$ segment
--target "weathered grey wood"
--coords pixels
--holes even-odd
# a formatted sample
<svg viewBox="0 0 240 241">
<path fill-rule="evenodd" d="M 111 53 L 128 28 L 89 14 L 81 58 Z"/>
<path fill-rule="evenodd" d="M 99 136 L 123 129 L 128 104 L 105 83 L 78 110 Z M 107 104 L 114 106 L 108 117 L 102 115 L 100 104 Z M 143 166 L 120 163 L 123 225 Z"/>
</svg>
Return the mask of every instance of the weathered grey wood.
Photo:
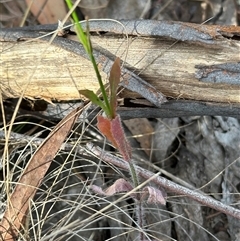
<svg viewBox="0 0 240 241">
<path fill-rule="evenodd" d="M 220 103 L 206 102 L 200 101 L 178 100 L 170 100 L 169 102 L 162 104 L 161 108 L 157 108 L 153 106 L 151 107 L 145 106 L 147 107 L 139 107 L 135 106 L 129 107 L 119 107 L 118 112 L 123 120 L 127 119 L 140 118 L 171 118 L 175 117 L 198 116 L 206 116 L 204 115 L 213 116 L 229 116 L 237 118 L 240 118 L 240 105 L 235 103 L 235 104 Z M 90 119 L 95 117 L 98 111 L 93 111 L 95 112 L 91 112 L 91 116 L 89 116 Z"/>
<path fill-rule="evenodd" d="M 152 32 L 154 36 L 148 36 L 142 32 L 140 36 L 130 35 L 128 44 L 124 34 L 118 35 L 113 34 L 97 35 L 93 33 L 92 40 L 95 49 L 106 55 L 106 60 L 96 55 L 103 79 L 107 79 L 109 67 L 105 68 L 102 63 L 117 56 L 126 61 L 125 66 L 151 84 L 168 97 L 176 99 L 185 99 L 229 103 L 240 103 L 240 85 L 224 83 L 217 84 L 201 82 L 197 74 L 198 66 L 205 66 L 229 63 L 237 64 L 240 60 L 239 54 L 240 42 L 235 36 L 239 34 L 240 27 L 231 27 L 211 26 L 211 29 L 200 25 L 183 24 L 182 28 L 189 28 L 189 39 L 182 39 L 186 42 L 171 39 L 171 31 L 165 33 L 162 37 L 156 34 L 156 29 Z M 60 100 L 72 100 L 80 98 L 78 90 L 87 88 L 98 91 L 98 84 L 90 63 L 81 49 L 76 55 L 76 36 L 67 35 L 68 40 L 58 36 L 58 40 L 50 46 L 46 41 L 34 39 L 33 36 L 39 36 L 54 29 L 53 25 L 47 27 L 41 26 L 35 31 L 30 28 L 11 30 L 0 29 L 0 37 L 1 43 L 0 48 L 1 56 L 0 63 L 1 67 L 0 72 L 1 77 L 0 87 L 3 97 L 18 97 L 24 92 L 24 96 L 30 98 L 42 98 L 50 101 L 55 99 Z M 124 90 L 120 95 L 129 98 L 139 98 L 138 94 Z M 201 37 L 205 30 L 210 38 L 201 42 Z M 197 38 L 190 41 L 193 32 L 202 32 Z M 144 23 L 146 30 L 148 23 Z M 23 41 L 16 42 L 17 38 Z M 239 71 L 236 78 L 240 77 Z M 128 76 L 124 76 L 126 82 Z M 98 27 L 97 31 L 102 31 Z M 26 41 L 29 37 L 31 41 Z"/>
</svg>

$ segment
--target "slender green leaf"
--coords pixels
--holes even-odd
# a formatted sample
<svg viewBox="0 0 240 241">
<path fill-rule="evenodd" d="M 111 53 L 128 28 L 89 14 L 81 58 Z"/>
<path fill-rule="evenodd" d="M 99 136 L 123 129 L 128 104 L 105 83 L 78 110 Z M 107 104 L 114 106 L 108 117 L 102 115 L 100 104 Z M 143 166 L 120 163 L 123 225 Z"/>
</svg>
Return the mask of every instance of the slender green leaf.
<svg viewBox="0 0 240 241">
<path fill-rule="evenodd" d="M 88 22 L 87 25 L 87 31 L 85 34 L 82 27 L 80 23 L 77 15 L 75 11 L 72 12 L 72 17 L 74 22 L 76 26 L 76 30 L 79 41 L 82 43 L 85 49 L 85 50 L 89 56 L 92 63 L 100 86 L 100 90 L 101 90 L 104 103 L 104 105 L 102 101 L 100 105 L 99 104 L 100 102 L 98 104 L 110 119 L 114 118 L 113 111 L 111 111 L 111 109 L 108 97 L 100 74 L 94 57 L 93 52 L 93 51 L 90 39 L 89 29 Z M 70 10 L 73 8 L 73 5 L 71 0 L 66 0 L 67 5 Z M 95 101 L 97 100 L 95 97 Z M 94 96 L 92 95 L 91 95 L 89 96 Z M 96 101 L 95 104 L 97 104 Z"/>
<path fill-rule="evenodd" d="M 81 42 L 84 47 L 86 51 L 90 56 L 91 52 L 91 47 L 89 46 L 87 37 L 82 28 L 77 15 L 75 11 L 73 11 L 72 14 L 72 18 L 76 26 L 75 25 L 77 35 L 80 42 Z M 72 9 L 73 5 L 71 0 L 66 0 L 67 5 L 70 10 Z"/>
<path fill-rule="evenodd" d="M 93 91 L 87 89 L 85 90 L 79 90 L 79 93 L 87 98 L 95 104 L 102 108 L 102 109 L 106 114 L 110 114 L 108 112 L 108 110 L 102 101 Z"/>
<path fill-rule="evenodd" d="M 90 29 L 88 20 L 87 19 L 86 26 L 86 34 L 87 32 L 86 37 L 88 44 L 90 53 L 92 54 L 93 52 L 92 46 L 90 38 Z"/>
</svg>

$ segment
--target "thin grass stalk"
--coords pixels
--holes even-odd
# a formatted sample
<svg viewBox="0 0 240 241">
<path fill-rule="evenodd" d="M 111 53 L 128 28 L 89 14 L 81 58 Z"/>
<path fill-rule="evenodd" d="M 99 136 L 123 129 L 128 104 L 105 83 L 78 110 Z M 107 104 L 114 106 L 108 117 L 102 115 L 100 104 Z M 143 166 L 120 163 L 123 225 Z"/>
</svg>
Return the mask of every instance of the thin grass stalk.
<svg viewBox="0 0 240 241">
<path fill-rule="evenodd" d="M 84 32 L 77 15 L 75 11 L 73 11 L 72 14 L 73 21 L 76 26 L 76 31 L 79 41 L 81 42 L 90 58 L 91 63 L 92 62 L 94 70 L 96 74 L 100 87 L 101 93 L 107 109 L 108 113 L 106 113 L 107 116 L 112 117 L 112 115 L 109 102 L 105 88 L 100 74 L 94 57 L 91 43 L 90 38 L 88 37 L 89 35 L 88 27 L 87 26 L 87 37 L 86 35 Z M 70 0 L 66 0 L 67 5 L 70 10 L 73 6 L 72 1 Z"/>
</svg>

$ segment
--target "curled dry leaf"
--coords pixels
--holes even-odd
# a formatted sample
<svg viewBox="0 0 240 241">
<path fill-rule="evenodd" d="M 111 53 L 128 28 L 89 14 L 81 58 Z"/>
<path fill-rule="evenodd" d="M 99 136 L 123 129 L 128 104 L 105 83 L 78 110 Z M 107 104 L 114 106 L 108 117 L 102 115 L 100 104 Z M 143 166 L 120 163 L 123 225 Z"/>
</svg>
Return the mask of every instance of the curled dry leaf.
<svg viewBox="0 0 240 241">
<path fill-rule="evenodd" d="M 116 193 L 125 192 L 131 191 L 133 188 L 131 184 L 127 181 L 126 180 L 121 178 L 121 179 L 116 180 L 114 184 L 109 187 L 104 191 L 103 191 L 101 187 L 94 185 L 93 184 L 90 188 L 96 193 L 101 195 L 110 196 L 116 194 Z"/>
<path fill-rule="evenodd" d="M 96 185 L 91 185 L 89 188 L 93 190 L 93 192 L 99 195 L 105 196 L 106 195 L 105 191 L 102 190 L 102 188 Z"/>
<path fill-rule="evenodd" d="M 159 189 L 149 186 L 148 186 L 143 189 L 142 197 L 141 197 L 142 199 L 146 197 L 148 195 L 149 195 L 147 201 L 149 203 L 159 203 L 163 205 L 166 205 L 166 199 L 165 201 L 166 193 L 162 191 Z"/>
</svg>

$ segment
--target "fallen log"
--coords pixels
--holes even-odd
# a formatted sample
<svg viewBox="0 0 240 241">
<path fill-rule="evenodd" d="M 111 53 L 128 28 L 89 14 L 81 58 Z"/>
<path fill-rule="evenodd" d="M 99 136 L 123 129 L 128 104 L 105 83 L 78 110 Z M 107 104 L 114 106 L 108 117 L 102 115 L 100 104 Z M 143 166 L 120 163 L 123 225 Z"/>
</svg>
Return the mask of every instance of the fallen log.
<svg viewBox="0 0 240 241">
<path fill-rule="evenodd" d="M 240 27 L 234 26 L 200 25 L 187 23 L 139 20 L 122 21 L 123 27 L 117 23 L 104 20 L 90 22 L 91 37 L 98 65 L 104 80 L 106 80 L 113 60 L 117 56 L 121 58 L 124 64 L 122 70 L 125 90 L 121 92 L 120 97 L 130 99 L 137 99 L 142 97 L 147 90 L 143 88 L 136 90 L 128 85 L 130 78 L 143 80 L 150 84 L 169 99 L 182 105 L 182 101 L 186 100 L 186 104 L 200 101 L 199 107 L 209 102 L 213 103 L 212 108 L 229 105 L 229 110 L 233 104 L 236 111 L 232 116 L 239 115 L 240 103 Z M 52 33 L 57 29 L 57 25 L 43 25 L 39 26 L 0 30 L 1 74 L 0 90 L 4 98 L 15 98 L 21 96 L 32 99 L 39 98 L 49 101 L 77 100 L 84 97 L 79 96 L 78 90 L 87 88 L 97 92 L 98 84 L 90 62 L 82 46 L 77 42 L 76 35 L 67 27 L 65 36 L 58 36 L 49 44 Z M 222 114 L 216 110 L 213 114 Z M 128 33 L 128 41 L 125 37 Z"/>
</svg>

